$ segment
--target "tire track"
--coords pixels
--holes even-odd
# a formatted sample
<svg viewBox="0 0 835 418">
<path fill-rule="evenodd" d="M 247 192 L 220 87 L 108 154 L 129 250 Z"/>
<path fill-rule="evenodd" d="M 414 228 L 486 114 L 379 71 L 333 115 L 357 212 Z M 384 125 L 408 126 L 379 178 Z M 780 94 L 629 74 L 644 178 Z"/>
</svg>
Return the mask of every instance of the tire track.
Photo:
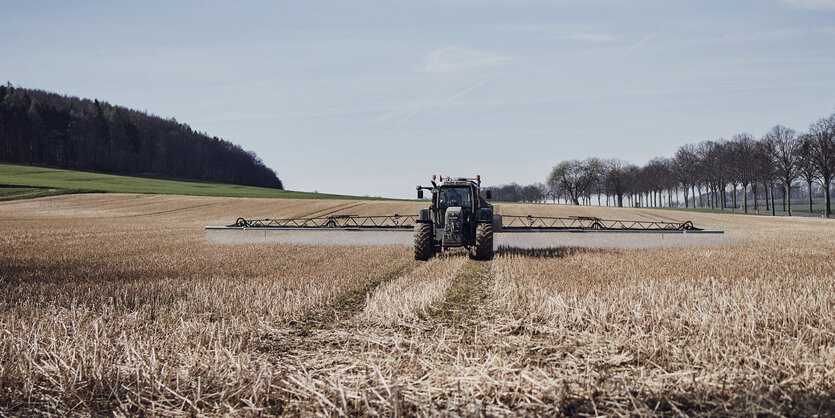
<svg viewBox="0 0 835 418">
<path fill-rule="evenodd" d="M 434 310 L 432 315 L 435 320 L 454 328 L 469 323 L 479 320 L 479 309 L 490 296 L 490 288 L 493 280 L 492 269 L 492 261 L 479 261 L 468 259 L 454 278 L 447 290 L 444 301 Z"/>
<path fill-rule="evenodd" d="M 324 402 L 343 415 L 356 414 L 366 408 L 375 409 L 385 415 L 397 415 L 409 410 L 417 402 L 400 395 L 404 383 L 423 379 L 449 383 L 454 380 L 443 376 L 453 368 L 460 368 L 461 355 L 472 360 L 465 360 L 464 367 L 470 367 L 468 362 L 478 362 L 480 367 L 489 342 L 484 340 L 479 330 L 486 314 L 484 303 L 488 296 L 492 278 L 490 261 L 468 260 L 463 250 L 440 255 L 427 262 L 413 261 L 405 268 L 390 273 L 383 279 L 346 296 L 339 302 L 311 313 L 299 326 L 298 332 L 273 339 L 270 361 L 280 365 L 284 378 L 275 388 L 282 403 L 296 407 L 313 402 Z M 387 313 L 373 310 L 369 317 L 367 310 L 373 303 L 370 298 L 378 297 L 381 303 L 391 303 L 394 310 L 408 310 L 413 298 L 424 296 L 421 287 L 430 293 L 439 280 L 443 282 L 445 289 L 427 309 L 394 322 L 386 321 Z M 448 370 L 435 373 L 423 358 L 432 355 Z M 391 284 L 396 293 L 380 292 L 381 286 Z M 358 392 L 354 385 L 371 389 Z M 444 401 L 439 402 L 442 411 Z"/>
<path fill-rule="evenodd" d="M 235 202 L 231 200 L 224 201 L 214 202 L 178 208 L 160 211 L 150 212 L 138 214 L 116 216 L 112 217 L 108 217 L 108 219 L 130 218 L 143 217 L 148 217 L 183 212 L 191 210 L 204 208 L 214 206 L 227 205 Z"/>
<path fill-rule="evenodd" d="M 259 351 L 266 352 L 280 359 L 288 356 L 292 357 L 304 352 L 312 352 L 318 350 L 318 346 L 310 343 L 310 337 L 322 334 L 327 334 L 332 330 L 348 322 L 362 311 L 367 299 L 379 286 L 410 274 L 420 264 L 412 259 L 372 278 L 362 286 L 348 290 L 340 295 L 334 302 L 313 308 L 301 319 L 288 321 L 286 328 L 272 330 L 262 336 L 262 344 Z"/>
<path fill-rule="evenodd" d="M 418 262 L 411 260 L 391 270 L 373 278 L 362 287 L 352 289 L 338 297 L 336 301 L 331 304 L 324 305 L 310 312 L 300 323 L 309 327 L 326 328 L 337 324 L 340 320 L 354 317 L 358 313 L 362 310 L 368 297 L 380 286 L 408 275 L 419 266 Z"/>
<path fill-rule="evenodd" d="M 455 255 L 451 256 L 443 254 L 426 262 L 421 262 L 419 267 L 410 273 L 377 289 L 368 300 L 362 312 L 352 322 L 375 326 L 420 326 L 429 319 L 436 308 L 445 298 L 447 290 L 464 265 L 465 258 Z"/>
<path fill-rule="evenodd" d="M 304 335 L 291 336 L 295 344 L 279 354 L 277 361 L 283 366 L 285 377 L 277 387 L 280 399 L 289 406 L 321 401 L 330 405 L 343 415 L 351 415 L 368 408 L 389 415 L 397 416 L 417 404 L 414 397 L 408 398 L 401 394 L 402 387 L 409 388 L 413 381 L 424 380 L 428 386 L 451 385 L 457 380 L 448 373 L 483 367 L 491 344 L 482 337 L 486 312 L 484 303 L 488 296 L 492 278 L 490 261 L 469 260 L 462 250 L 436 256 L 427 262 L 414 262 L 413 266 L 419 266 L 392 279 L 398 281 L 406 299 L 424 296 L 419 289 L 423 284 L 429 288 L 443 280 L 445 289 L 428 309 L 416 315 L 408 315 L 400 321 L 386 321 L 387 313 L 376 311 L 369 317 L 361 302 L 343 312 L 354 312 L 354 316 L 328 322 L 333 326 L 309 328 Z M 382 303 L 389 301 L 393 310 L 409 310 L 395 294 L 374 292 Z M 444 410 L 445 400 L 440 399 L 437 404 L 440 411 Z M 435 371 L 435 364 L 444 370 Z M 370 388 L 363 391 L 355 387 Z M 458 381 L 459 392 L 462 384 Z"/>
<path fill-rule="evenodd" d="M 309 218 L 322 217 L 330 215 L 343 210 L 351 209 L 364 204 L 364 202 L 356 202 L 352 203 L 342 203 L 322 209 L 320 209 L 293 216 L 299 218 Z"/>
</svg>

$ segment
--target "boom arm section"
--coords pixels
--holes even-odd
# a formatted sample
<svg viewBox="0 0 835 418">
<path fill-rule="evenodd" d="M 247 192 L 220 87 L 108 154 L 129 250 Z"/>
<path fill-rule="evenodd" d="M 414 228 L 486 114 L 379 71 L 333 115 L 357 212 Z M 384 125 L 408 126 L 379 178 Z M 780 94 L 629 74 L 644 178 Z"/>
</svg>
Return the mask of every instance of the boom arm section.
<svg viewBox="0 0 835 418">
<path fill-rule="evenodd" d="M 679 232 L 716 232 L 708 231 L 695 227 L 691 221 L 675 222 L 639 220 L 611 220 L 594 217 L 558 217 L 502 215 L 502 232 L 636 232 L 660 232 L 664 233 Z"/>
<path fill-rule="evenodd" d="M 418 215 L 395 215 L 366 216 L 350 215 L 333 215 L 325 217 L 299 218 L 253 219 L 238 218 L 234 224 L 227 226 L 207 226 L 206 229 L 247 229 L 270 230 L 274 229 L 289 230 L 333 230 L 337 229 L 348 230 L 412 230 Z"/>
</svg>

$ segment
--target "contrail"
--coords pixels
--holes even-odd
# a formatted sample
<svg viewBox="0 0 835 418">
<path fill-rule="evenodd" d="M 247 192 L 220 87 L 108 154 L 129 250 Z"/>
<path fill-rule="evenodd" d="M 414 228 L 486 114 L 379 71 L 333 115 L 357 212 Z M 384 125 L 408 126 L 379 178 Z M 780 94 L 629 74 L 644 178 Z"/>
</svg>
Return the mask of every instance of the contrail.
<svg viewBox="0 0 835 418">
<path fill-rule="evenodd" d="M 406 114 L 406 116 L 395 125 L 396 128 L 401 126 L 425 109 L 429 107 L 436 107 L 434 114 L 440 111 L 440 107 L 454 100 L 464 96 L 477 89 L 486 83 L 488 79 L 483 80 L 472 85 L 449 96 L 445 99 L 440 100 L 436 100 L 437 94 L 433 94 L 418 102 L 414 108 Z"/>
<path fill-rule="evenodd" d="M 481 81 L 448 97 L 440 103 L 445 104 L 464 96 L 480 87 L 486 83 L 487 83 L 488 79 L 485 79 Z"/>
<path fill-rule="evenodd" d="M 639 46 L 653 38 L 657 33 L 653 33 L 636 43 L 632 45 L 623 52 L 612 61 L 594 70 L 591 74 L 596 73 L 610 67 L 628 55 Z"/>
</svg>

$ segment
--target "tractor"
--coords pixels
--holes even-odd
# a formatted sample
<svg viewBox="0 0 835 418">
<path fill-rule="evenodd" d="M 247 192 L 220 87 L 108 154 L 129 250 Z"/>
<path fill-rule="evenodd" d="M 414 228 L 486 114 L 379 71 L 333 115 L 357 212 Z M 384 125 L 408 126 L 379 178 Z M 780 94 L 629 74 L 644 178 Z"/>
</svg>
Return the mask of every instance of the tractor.
<svg viewBox="0 0 835 418">
<path fill-rule="evenodd" d="M 494 214 L 493 206 L 485 201 L 491 197 L 491 191 L 481 191 L 480 175 L 473 178 L 463 178 L 441 177 L 436 184 L 437 177 L 432 175 L 432 186 L 417 186 L 417 199 L 424 199 L 424 190 L 429 190 L 432 196 L 430 206 L 420 210 L 414 226 L 414 257 L 418 260 L 427 260 L 433 255 L 449 248 L 462 247 L 468 249 L 471 258 L 479 260 L 490 260 L 493 255 L 493 238 L 494 228 L 501 228 L 501 215 Z"/>
</svg>

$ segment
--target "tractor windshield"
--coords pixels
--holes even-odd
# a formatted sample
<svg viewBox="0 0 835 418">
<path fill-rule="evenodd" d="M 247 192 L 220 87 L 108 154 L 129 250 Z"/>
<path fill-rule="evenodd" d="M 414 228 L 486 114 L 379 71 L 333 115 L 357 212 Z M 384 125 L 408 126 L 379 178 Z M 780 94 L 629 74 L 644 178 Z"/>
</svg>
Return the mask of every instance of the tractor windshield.
<svg viewBox="0 0 835 418">
<path fill-rule="evenodd" d="M 458 206 L 468 208 L 472 208 L 472 188 L 468 187 L 445 187 L 440 189 L 439 202 L 440 207 L 447 207 Z"/>
</svg>

